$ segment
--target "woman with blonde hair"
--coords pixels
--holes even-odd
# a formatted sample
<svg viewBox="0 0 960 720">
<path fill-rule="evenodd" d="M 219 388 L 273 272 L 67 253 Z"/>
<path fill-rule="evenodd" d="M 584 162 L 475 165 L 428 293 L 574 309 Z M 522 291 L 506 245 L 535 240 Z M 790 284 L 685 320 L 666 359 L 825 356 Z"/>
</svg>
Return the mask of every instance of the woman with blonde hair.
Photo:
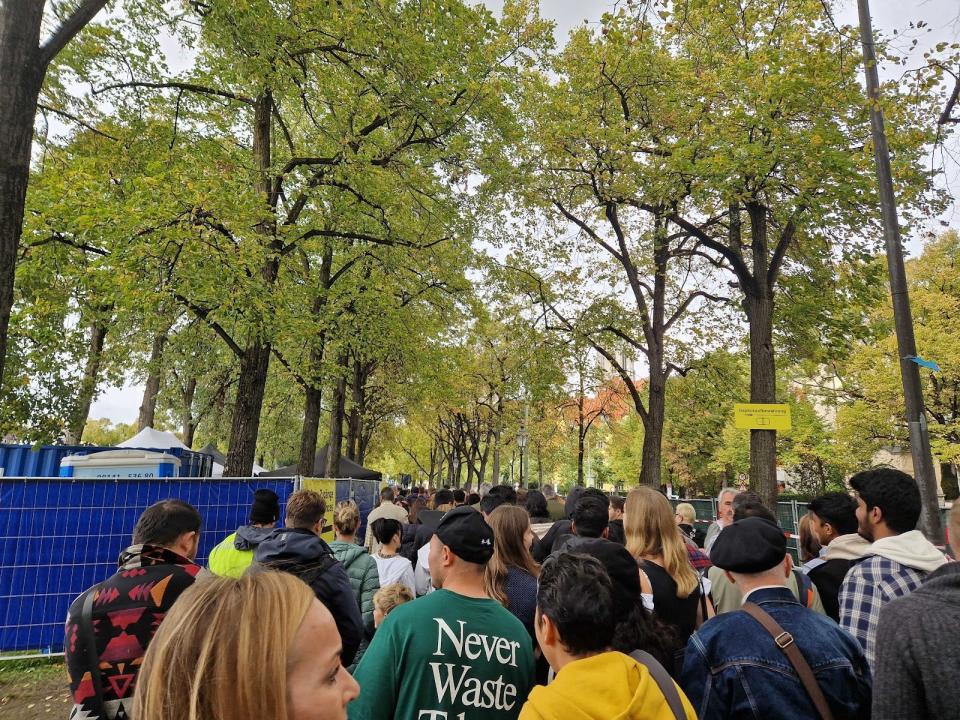
<svg viewBox="0 0 960 720">
<path fill-rule="evenodd" d="M 705 620 L 713 615 L 712 607 L 701 586 L 699 577 L 690 562 L 683 536 L 676 524 L 674 510 L 666 497 L 652 488 L 638 487 L 630 492 L 625 502 L 624 519 L 627 549 L 639 564 L 643 593 L 652 593 L 655 614 L 665 623 L 674 628 L 683 648 L 693 631 Z"/>
<path fill-rule="evenodd" d="M 528 630 L 533 633 L 539 566 L 532 557 L 530 550 L 534 538 L 529 515 L 524 507 L 505 504 L 494 509 L 488 517 L 488 522 L 494 533 L 494 550 L 485 572 L 485 584 L 488 595 L 499 602 L 521 621 Z"/>
<path fill-rule="evenodd" d="M 374 629 L 374 609 L 373 598 L 380 586 L 377 563 L 368 553 L 366 548 L 357 544 L 356 536 L 360 521 L 359 509 L 353 500 L 338 501 L 334 514 L 335 540 L 329 543 L 330 548 L 345 570 L 360 610 L 364 625 L 364 636 L 351 666 L 351 670 L 356 667 L 368 645 Z"/>
<path fill-rule="evenodd" d="M 289 573 L 262 570 L 239 578 L 220 577 L 201 580 L 183 593 L 159 627 L 147 651 L 139 675 L 132 716 L 140 720 L 345 720 L 347 704 L 359 695 L 359 686 L 340 664 L 341 643 L 334 619 L 306 584 Z"/>
</svg>

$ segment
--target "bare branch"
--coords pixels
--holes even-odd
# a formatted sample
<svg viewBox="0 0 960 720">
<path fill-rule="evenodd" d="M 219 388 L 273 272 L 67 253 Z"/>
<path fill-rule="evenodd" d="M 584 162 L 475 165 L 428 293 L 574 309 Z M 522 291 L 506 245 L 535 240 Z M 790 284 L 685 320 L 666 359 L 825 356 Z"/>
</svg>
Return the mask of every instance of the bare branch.
<svg viewBox="0 0 960 720">
<path fill-rule="evenodd" d="M 156 82 L 137 81 L 133 82 L 118 83 L 93 89 L 92 94 L 97 95 L 114 89 L 133 88 L 176 89 L 225 98 L 251 105 L 254 105 L 256 101 L 252 98 L 225 91 L 190 83 L 176 81 Z"/>
<path fill-rule="evenodd" d="M 45 68 L 56 56 L 93 18 L 106 4 L 107 0 L 84 0 L 76 10 L 70 15 L 41 47 L 39 57 L 41 64 Z"/>
<path fill-rule="evenodd" d="M 67 112 L 47 105 L 42 103 L 38 103 L 38 108 L 44 111 L 51 112 L 75 123 L 93 132 L 98 135 L 113 141 L 119 141 L 118 138 L 98 129 L 81 119 Z"/>
</svg>

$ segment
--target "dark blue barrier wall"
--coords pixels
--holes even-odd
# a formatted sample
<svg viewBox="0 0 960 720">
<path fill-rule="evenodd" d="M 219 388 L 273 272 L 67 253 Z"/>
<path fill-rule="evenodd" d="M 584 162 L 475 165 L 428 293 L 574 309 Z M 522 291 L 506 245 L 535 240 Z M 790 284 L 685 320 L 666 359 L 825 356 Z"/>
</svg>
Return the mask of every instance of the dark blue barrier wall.
<svg viewBox="0 0 960 720">
<path fill-rule="evenodd" d="M 122 449 L 113 447 L 103 447 L 87 445 L 57 445 L 41 446 L 0 444 L 0 466 L 4 477 L 59 477 L 61 460 L 68 455 L 85 455 L 102 451 Z M 181 463 L 179 475 L 185 477 L 209 477 L 212 471 L 213 458 L 209 455 L 180 448 L 159 449 L 155 448 L 139 448 L 141 449 L 170 454 L 180 459 Z"/>
<path fill-rule="evenodd" d="M 369 480 L 337 479 L 336 484 L 336 497 L 338 502 L 344 500 L 351 499 L 357 504 L 360 514 L 360 523 L 356 537 L 362 541 L 365 537 L 366 520 L 369 514 L 375 507 L 379 498 L 379 481 Z"/>
<path fill-rule="evenodd" d="M 130 534 L 140 513 L 153 502 L 172 497 L 183 499 L 197 507 L 203 519 L 198 562 L 205 566 L 210 549 L 246 521 L 255 488 L 273 488 L 284 506 L 293 486 L 292 479 L 206 479 L 98 480 L 58 478 L 0 479 L 0 651 L 40 649 L 62 651 L 63 625 L 70 602 L 86 588 L 114 574 L 118 554 L 131 543 Z"/>
</svg>

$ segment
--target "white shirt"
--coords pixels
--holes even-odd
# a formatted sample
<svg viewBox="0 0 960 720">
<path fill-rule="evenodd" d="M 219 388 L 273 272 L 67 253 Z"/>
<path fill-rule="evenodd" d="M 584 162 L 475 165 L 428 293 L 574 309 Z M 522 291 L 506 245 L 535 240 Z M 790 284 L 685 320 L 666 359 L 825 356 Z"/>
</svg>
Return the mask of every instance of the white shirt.
<svg viewBox="0 0 960 720">
<path fill-rule="evenodd" d="M 434 590 L 430 573 L 429 564 L 429 556 L 430 544 L 426 543 L 418 552 L 417 557 L 417 564 L 414 572 L 416 596 L 419 597 L 430 593 Z"/>
<path fill-rule="evenodd" d="M 406 586 L 412 595 L 416 598 L 414 573 L 412 563 L 407 559 L 399 555 L 384 557 L 376 553 L 373 557 L 377 565 L 380 584 L 381 588 L 392 583 L 400 583 Z"/>
</svg>

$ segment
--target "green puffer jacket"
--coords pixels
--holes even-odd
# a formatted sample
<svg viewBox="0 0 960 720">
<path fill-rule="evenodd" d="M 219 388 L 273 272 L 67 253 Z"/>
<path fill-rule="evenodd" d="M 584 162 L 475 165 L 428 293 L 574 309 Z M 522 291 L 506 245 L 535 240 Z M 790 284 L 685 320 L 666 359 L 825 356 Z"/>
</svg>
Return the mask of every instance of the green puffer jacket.
<svg viewBox="0 0 960 720">
<path fill-rule="evenodd" d="M 355 544 L 337 540 L 329 543 L 334 555 L 344 568 L 358 602 L 363 619 L 365 634 L 350 670 L 358 664 L 368 644 L 374 628 L 373 613 L 373 597 L 380 587 L 376 561 L 370 556 L 365 548 Z"/>
</svg>

